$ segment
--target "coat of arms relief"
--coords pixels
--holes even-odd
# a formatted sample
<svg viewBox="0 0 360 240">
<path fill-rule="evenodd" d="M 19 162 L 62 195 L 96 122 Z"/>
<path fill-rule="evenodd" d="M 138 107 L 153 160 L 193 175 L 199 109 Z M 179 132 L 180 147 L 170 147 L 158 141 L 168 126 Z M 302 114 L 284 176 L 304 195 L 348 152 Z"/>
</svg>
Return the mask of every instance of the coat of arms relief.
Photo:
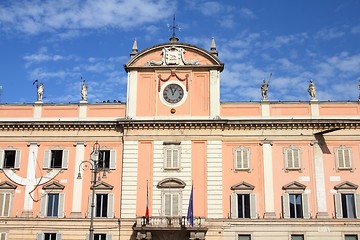
<svg viewBox="0 0 360 240">
<path fill-rule="evenodd" d="M 163 49 L 161 54 L 163 58 L 159 61 L 154 60 L 148 61 L 146 65 L 152 66 L 171 65 L 199 65 L 200 63 L 196 60 L 185 60 L 184 53 L 185 55 L 185 51 L 183 48 L 177 47 L 171 46 L 173 47 L 167 47 Z"/>
</svg>

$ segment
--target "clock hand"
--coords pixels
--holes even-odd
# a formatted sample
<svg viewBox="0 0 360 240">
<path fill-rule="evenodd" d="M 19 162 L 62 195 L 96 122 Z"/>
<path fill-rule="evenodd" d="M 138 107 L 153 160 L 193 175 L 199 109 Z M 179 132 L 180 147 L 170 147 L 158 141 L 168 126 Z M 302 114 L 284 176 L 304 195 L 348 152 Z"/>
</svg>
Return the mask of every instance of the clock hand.
<svg viewBox="0 0 360 240">
<path fill-rule="evenodd" d="M 176 88 L 172 89 L 174 88 L 170 88 L 172 94 L 174 97 L 175 91 L 176 93 Z"/>
</svg>

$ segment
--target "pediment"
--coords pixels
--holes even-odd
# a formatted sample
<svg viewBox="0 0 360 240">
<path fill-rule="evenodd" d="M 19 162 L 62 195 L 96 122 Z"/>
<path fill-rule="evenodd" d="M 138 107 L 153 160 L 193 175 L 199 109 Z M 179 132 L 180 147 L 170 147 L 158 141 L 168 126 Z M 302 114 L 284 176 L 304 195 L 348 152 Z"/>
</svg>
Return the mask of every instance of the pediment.
<svg viewBox="0 0 360 240">
<path fill-rule="evenodd" d="M 99 182 L 97 182 L 95 186 L 94 186 L 96 190 L 112 190 L 113 188 L 113 186 L 105 182 L 101 181 Z M 91 189 L 93 189 L 93 186 L 91 186 Z"/>
<path fill-rule="evenodd" d="M 16 189 L 17 187 L 18 186 L 12 183 L 7 181 L 4 181 L 0 183 L 0 189 Z"/>
<path fill-rule="evenodd" d="M 355 190 L 358 188 L 358 185 L 355 184 L 347 181 L 344 182 L 339 184 L 334 187 L 334 189 L 345 189 L 343 190 L 347 189 L 346 190 L 350 189 Z"/>
<path fill-rule="evenodd" d="M 43 189 L 46 190 L 62 190 L 66 187 L 65 186 L 57 182 L 53 181 L 54 182 L 51 182 L 43 186 Z"/>
<path fill-rule="evenodd" d="M 157 184 L 157 188 L 183 188 L 187 185 L 182 180 L 175 178 L 167 178 L 162 180 Z"/>
<path fill-rule="evenodd" d="M 246 182 L 243 181 L 239 183 L 232 186 L 231 185 L 231 190 L 253 190 L 255 187 L 252 185 Z"/>
<path fill-rule="evenodd" d="M 283 186 L 282 189 L 285 190 L 304 190 L 306 189 L 306 185 L 300 183 L 295 181 L 292 182 Z"/>
</svg>

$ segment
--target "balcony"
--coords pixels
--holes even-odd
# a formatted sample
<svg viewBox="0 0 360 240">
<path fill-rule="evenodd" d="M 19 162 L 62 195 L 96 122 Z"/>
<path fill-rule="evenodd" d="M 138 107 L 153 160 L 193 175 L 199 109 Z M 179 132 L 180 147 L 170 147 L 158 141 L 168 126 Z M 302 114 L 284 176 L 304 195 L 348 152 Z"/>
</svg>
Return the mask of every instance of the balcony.
<svg viewBox="0 0 360 240">
<path fill-rule="evenodd" d="M 147 239 L 145 240 L 156 239 L 205 239 L 205 235 L 207 231 L 207 227 L 204 226 L 205 219 L 198 217 L 194 218 L 194 226 L 191 226 L 187 220 L 185 216 L 173 217 L 160 216 L 158 217 L 150 217 L 148 220 L 144 217 L 138 217 L 136 223 L 133 227 L 133 229 L 136 235 L 137 240 Z"/>
</svg>

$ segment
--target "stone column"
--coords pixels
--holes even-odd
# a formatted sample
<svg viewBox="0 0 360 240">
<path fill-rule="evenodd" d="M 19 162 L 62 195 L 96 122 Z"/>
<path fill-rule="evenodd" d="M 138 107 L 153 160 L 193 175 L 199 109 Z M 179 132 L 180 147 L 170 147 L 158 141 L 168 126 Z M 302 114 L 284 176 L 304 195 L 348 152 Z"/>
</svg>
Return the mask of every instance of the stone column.
<svg viewBox="0 0 360 240">
<path fill-rule="evenodd" d="M 272 149 L 272 143 L 273 142 L 265 140 L 261 142 L 262 147 L 264 174 L 264 185 L 265 205 L 265 209 L 264 218 L 276 218 L 276 216 L 274 208 L 274 191 L 273 174 L 273 170 Z"/>
<path fill-rule="evenodd" d="M 328 212 L 327 211 L 326 192 L 325 183 L 324 166 L 322 150 L 321 149 L 318 141 L 314 141 L 310 143 L 313 145 L 314 156 L 314 160 L 315 166 L 314 165 L 315 175 L 316 190 L 317 204 L 317 218 L 328 218 L 329 216 Z"/>
</svg>

